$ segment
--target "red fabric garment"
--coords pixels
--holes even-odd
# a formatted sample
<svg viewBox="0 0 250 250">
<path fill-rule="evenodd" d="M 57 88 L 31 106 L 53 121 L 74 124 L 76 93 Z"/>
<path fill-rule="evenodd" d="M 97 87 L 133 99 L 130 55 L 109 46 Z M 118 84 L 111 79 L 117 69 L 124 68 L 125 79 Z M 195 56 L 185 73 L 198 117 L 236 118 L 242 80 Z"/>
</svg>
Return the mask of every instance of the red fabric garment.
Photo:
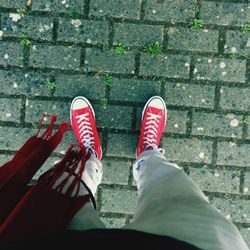
<svg viewBox="0 0 250 250">
<path fill-rule="evenodd" d="M 0 245 L 11 245 L 48 235 L 64 228 L 64 227 L 74 215 L 86 202 L 90 201 L 90 195 L 78 196 L 81 183 L 81 178 L 86 162 L 90 158 L 90 153 L 86 153 L 86 149 L 80 145 L 78 151 L 74 150 L 72 145 L 68 150 L 64 158 L 58 163 L 40 177 L 37 184 L 27 190 L 27 186 L 33 176 L 46 160 L 62 140 L 64 134 L 69 128 L 69 124 L 64 122 L 60 124 L 58 131 L 52 136 L 56 116 L 51 116 L 51 122 L 42 136 L 38 137 L 43 120 L 46 115 L 44 115 L 41 120 L 37 135 L 30 137 L 15 155 L 12 160 L 5 164 L 0 169 L 0 217 L 1 221 L 0 228 Z M 73 174 L 75 176 L 74 180 L 69 186 L 65 193 L 61 192 Z M 69 175 L 60 183 L 55 186 L 56 181 L 65 173 Z"/>
</svg>

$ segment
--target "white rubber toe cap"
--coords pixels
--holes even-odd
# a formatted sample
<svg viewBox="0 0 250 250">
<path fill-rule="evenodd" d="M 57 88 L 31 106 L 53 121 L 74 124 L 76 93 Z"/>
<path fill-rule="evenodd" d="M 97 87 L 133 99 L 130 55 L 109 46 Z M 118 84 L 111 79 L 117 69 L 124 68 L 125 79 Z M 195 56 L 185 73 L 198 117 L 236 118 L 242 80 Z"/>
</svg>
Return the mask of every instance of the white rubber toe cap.
<svg viewBox="0 0 250 250">
<path fill-rule="evenodd" d="M 165 109 L 165 104 L 162 98 L 159 97 L 155 97 L 151 99 L 148 105 L 148 106 L 153 107 L 159 109 Z"/>
</svg>

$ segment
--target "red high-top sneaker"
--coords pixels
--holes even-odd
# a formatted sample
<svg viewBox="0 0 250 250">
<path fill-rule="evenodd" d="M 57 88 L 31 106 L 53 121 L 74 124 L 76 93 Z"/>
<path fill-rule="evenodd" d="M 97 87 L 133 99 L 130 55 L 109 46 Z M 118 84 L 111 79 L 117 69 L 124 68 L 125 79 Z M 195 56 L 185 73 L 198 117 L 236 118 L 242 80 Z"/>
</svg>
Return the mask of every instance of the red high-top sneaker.
<svg viewBox="0 0 250 250">
<path fill-rule="evenodd" d="M 166 106 L 164 101 L 161 97 L 157 96 L 154 96 L 149 99 L 144 108 L 142 115 L 141 127 L 139 140 L 136 152 L 136 157 L 138 157 L 142 152 L 148 148 L 157 149 L 161 139 L 163 133 L 165 128 L 167 116 L 167 111 Z"/>
<path fill-rule="evenodd" d="M 95 118 L 95 114 L 92 106 L 88 100 L 87 98 L 79 96 L 79 97 L 74 98 L 71 105 L 70 114 L 72 127 L 74 131 L 76 137 L 79 143 L 83 144 L 86 148 L 86 149 L 90 151 L 100 160 L 101 160 L 102 156 L 102 151 L 99 137 L 98 132 L 96 128 Z"/>
</svg>

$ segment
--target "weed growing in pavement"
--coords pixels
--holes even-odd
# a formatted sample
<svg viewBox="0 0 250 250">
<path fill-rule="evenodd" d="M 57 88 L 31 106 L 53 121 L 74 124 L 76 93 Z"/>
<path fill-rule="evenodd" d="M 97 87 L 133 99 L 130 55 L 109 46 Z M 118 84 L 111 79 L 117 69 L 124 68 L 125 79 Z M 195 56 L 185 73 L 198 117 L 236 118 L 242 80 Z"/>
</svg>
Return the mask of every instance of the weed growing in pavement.
<svg viewBox="0 0 250 250">
<path fill-rule="evenodd" d="M 250 31 L 250 27 L 248 25 L 244 25 L 243 27 L 242 25 L 241 31 L 244 33 L 248 33 Z"/>
<path fill-rule="evenodd" d="M 56 88 L 56 83 L 52 81 L 49 81 L 47 84 L 48 89 L 53 90 Z"/>
<path fill-rule="evenodd" d="M 233 60 L 237 60 L 238 57 L 236 53 L 234 53 L 230 55 L 230 58 Z"/>
<path fill-rule="evenodd" d="M 195 30 L 201 29 L 203 27 L 202 20 L 200 19 L 194 19 L 191 25 L 190 29 Z"/>
<path fill-rule="evenodd" d="M 37 127 L 38 129 L 39 123 L 37 122 L 33 122 L 32 125 L 32 127 L 36 129 Z"/>
<path fill-rule="evenodd" d="M 110 50 L 109 49 L 109 48 L 108 44 L 102 44 L 101 46 L 101 50 L 104 51 Z"/>
<path fill-rule="evenodd" d="M 20 17 L 24 17 L 25 13 L 25 9 L 20 7 L 16 10 Z"/>
<path fill-rule="evenodd" d="M 106 107 L 108 103 L 108 99 L 104 97 L 105 98 L 101 98 L 100 101 L 101 106 Z"/>
<path fill-rule="evenodd" d="M 153 44 L 149 44 L 144 48 L 144 52 L 148 53 L 155 56 L 160 54 L 161 52 L 161 46 L 157 43 L 151 43 Z"/>
<path fill-rule="evenodd" d="M 193 6 L 193 9 L 196 15 L 199 11 L 199 6 L 195 6 L 194 8 Z"/>
<path fill-rule="evenodd" d="M 118 54 L 124 54 L 128 49 L 129 48 L 125 45 L 120 43 L 114 47 L 114 51 Z"/>
<path fill-rule="evenodd" d="M 248 118 L 247 117 L 243 117 L 241 122 L 242 124 L 243 125 L 248 126 Z"/>
<path fill-rule="evenodd" d="M 21 34 L 20 43 L 22 46 L 26 46 L 31 45 L 31 41 L 29 39 L 26 34 Z"/>
<path fill-rule="evenodd" d="M 104 81 L 105 85 L 110 86 L 113 84 L 113 79 L 111 75 L 107 74 L 106 74 L 104 78 Z"/>
</svg>

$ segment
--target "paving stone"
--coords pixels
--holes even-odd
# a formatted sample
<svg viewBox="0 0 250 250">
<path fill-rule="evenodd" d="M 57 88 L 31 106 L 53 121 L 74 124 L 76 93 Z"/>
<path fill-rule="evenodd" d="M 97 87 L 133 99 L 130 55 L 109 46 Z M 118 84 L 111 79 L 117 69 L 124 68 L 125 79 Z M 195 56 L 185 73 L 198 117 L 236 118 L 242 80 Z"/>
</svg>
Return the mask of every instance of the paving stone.
<svg viewBox="0 0 250 250">
<path fill-rule="evenodd" d="M 110 51 L 102 51 L 98 49 L 91 48 L 87 48 L 86 51 L 86 57 L 85 64 L 87 71 L 109 72 L 116 73 L 125 73 L 130 74 L 134 73 L 135 62 L 134 57 L 134 53 L 128 51 L 124 53 L 126 54 L 119 55 L 114 52 Z"/>
<path fill-rule="evenodd" d="M 178 55 L 163 55 L 153 56 L 143 53 L 141 54 L 140 67 L 140 75 L 147 76 L 156 76 L 172 78 L 180 78 L 187 79 L 189 78 L 190 62 L 190 57 L 186 56 Z"/>
<path fill-rule="evenodd" d="M 10 154 L 0 154 L 0 168 L 2 166 L 9 161 L 12 160 L 12 159 L 14 155 L 12 154 L 8 155 Z"/>
<path fill-rule="evenodd" d="M 36 1 L 32 2 L 32 10 L 38 11 L 53 12 L 60 12 L 67 13 L 73 16 L 78 15 L 83 13 L 84 9 L 84 1 L 80 0 L 64 0 L 66 1 L 56 0 L 51 1 L 43 0 L 38 0 L 40 1 Z"/>
<path fill-rule="evenodd" d="M 235 53 L 249 57 L 250 55 L 250 33 L 244 33 L 240 31 L 235 31 L 229 30 L 231 31 L 227 31 L 226 36 L 225 53 L 233 54 Z"/>
<path fill-rule="evenodd" d="M 108 42 L 108 23 L 103 21 L 94 21 L 79 19 L 72 19 L 60 18 L 59 21 L 58 36 L 58 40 L 60 41 L 73 42 L 77 42 L 77 43 L 81 42 L 91 44 L 107 44 Z"/>
<path fill-rule="evenodd" d="M 22 66 L 22 49 L 21 45 L 15 42 L 6 42 L 0 41 L 0 48 L 1 46 L 0 55 L 0 65 L 6 66 L 9 65 Z"/>
<path fill-rule="evenodd" d="M 159 95 L 160 94 L 161 86 L 160 82 L 156 81 L 151 81 L 128 79 L 123 79 L 113 78 L 113 83 L 111 87 L 110 94 L 110 98 L 111 100 L 122 101 L 143 102 L 147 103 L 146 102 L 149 98 L 155 95 Z"/>
<path fill-rule="evenodd" d="M 21 98 L 16 99 L 4 98 L 0 98 L 0 120 L 3 121 L 8 121 L 19 122 L 20 120 Z"/>
<path fill-rule="evenodd" d="M 111 105 L 104 106 L 98 105 L 94 105 L 94 108 L 96 116 L 96 123 L 98 127 L 108 128 L 123 129 L 132 129 L 133 109 L 132 107 L 117 106 Z"/>
<path fill-rule="evenodd" d="M 80 56 L 81 48 L 78 46 L 72 46 L 68 47 L 59 45 L 52 45 L 38 44 L 40 45 L 35 45 L 31 46 L 29 61 L 30 66 L 45 68 L 49 68 L 70 69 L 75 69 L 73 70 L 79 69 L 80 63 Z"/>
<path fill-rule="evenodd" d="M 149 45 L 147 44 L 155 43 L 162 44 L 163 40 L 164 28 L 164 26 L 152 25 L 139 24 L 125 23 L 115 23 L 114 28 L 114 43 L 116 44 L 121 43 L 128 46 L 136 46 L 143 47 Z"/>
<path fill-rule="evenodd" d="M 249 248 L 250 246 L 250 227 L 245 227 L 247 228 L 240 227 L 239 230 L 241 234 L 246 242 L 248 246 Z"/>
<path fill-rule="evenodd" d="M 97 78 L 93 77 L 87 77 L 84 75 L 68 75 L 60 73 L 59 72 L 56 76 L 56 81 L 55 79 L 56 85 L 55 96 L 70 97 L 74 98 L 75 97 L 81 95 L 79 96 L 84 96 L 91 99 L 99 99 L 105 96 L 105 85 L 102 79 Z"/>
<path fill-rule="evenodd" d="M 218 30 L 209 30 L 205 29 L 199 30 L 191 30 L 187 28 L 177 27 L 170 27 L 168 30 L 168 44 L 167 48 L 169 49 L 180 50 L 186 50 L 202 52 L 210 52 L 214 53 L 218 52 L 218 40 L 219 34 Z"/>
<path fill-rule="evenodd" d="M 112 184 L 127 185 L 131 166 L 131 162 L 130 160 L 110 159 L 102 159 L 103 170 L 103 174 L 102 183 L 107 184 Z"/>
<path fill-rule="evenodd" d="M 25 121 L 31 123 L 36 122 L 40 119 L 42 114 L 46 113 L 52 115 L 56 115 L 57 117 L 57 123 L 61 123 L 62 121 L 69 122 L 70 122 L 69 111 L 70 113 L 70 102 L 55 101 L 51 100 L 46 101 L 40 100 L 30 100 L 28 99 L 26 103 L 26 108 Z"/>
<path fill-rule="evenodd" d="M 213 136 L 228 137 L 236 137 L 241 138 L 242 136 L 242 122 L 241 122 L 243 117 L 239 115 L 229 114 L 225 115 L 225 114 L 210 113 L 200 112 L 194 112 L 192 118 L 192 134 L 199 135 Z"/>
<path fill-rule="evenodd" d="M 134 214 L 135 209 L 136 207 L 137 195 L 137 191 L 132 190 L 122 189 L 102 188 L 102 198 L 101 207 L 100 211 L 103 212 L 124 213 L 129 214 Z"/>
<path fill-rule="evenodd" d="M 228 25 L 241 26 L 245 24 L 250 22 L 250 10 L 248 6 L 248 4 L 238 3 L 228 3 L 226 2 L 222 3 L 218 2 L 202 1 L 200 12 L 200 16 L 204 24 Z"/>
<path fill-rule="evenodd" d="M 250 167 L 249 158 L 250 158 L 249 151 L 249 145 L 247 144 L 241 144 L 239 143 L 237 144 L 233 142 L 219 142 L 218 145 L 218 155 L 217 164 L 220 165 L 229 165 L 246 167 Z"/>
<path fill-rule="evenodd" d="M 118 0 L 114 2 L 113 1 L 105 0 L 97 0 L 93 1 L 90 1 L 90 8 L 89 15 L 92 16 L 98 17 L 105 16 L 110 16 L 120 18 L 139 19 L 139 15 L 141 6 L 141 1 L 139 0 L 134 0 L 128 1 Z"/>
<path fill-rule="evenodd" d="M 245 174 L 244 178 L 244 182 L 243 193 L 249 195 L 250 195 L 250 173 L 248 170 Z"/>
<path fill-rule="evenodd" d="M 50 91 L 47 86 L 47 84 L 50 78 L 48 73 L 41 72 L 36 70 L 28 71 L 24 71 L 16 69 L 12 69 L 14 70 L 0 70 L 0 93 L 8 94 L 8 95 L 12 94 L 35 95 L 46 96 L 50 95 Z"/>
<path fill-rule="evenodd" d="M 126 218 L 115 218 L 117 217 L 108 218 L 100 216 L 101 221 L 104 223 L 107 228 L 120 228 L 125 225 Z"/>
<path fill-rule="evenodd" d="M 0 5 L 1 7 L 8 8 L 14 8 L 25 7 L 26 1 L 24 0 L 13 0 L 11 1 L 7 0 L 1 0 Z"/>
<path fill-rule="evenodd" d="M 239 193 L 240 179 L 240 171 L 227 170 L 223 170 L 218 168 L 214 169 L 210 169 L 205 166 L 202 168 L 194 168 L 190 167 L 189 169 L 190 171 L 189 175 L 194 182 L 199 186 L 202 191 L 216 192 Z"/>
<path fill-rule="evenodd" d="M 214 104 L 214 94 L 215 88 L 214 86 L 202 84 L 202 85 L 191 84 L 177 83 L 166 82 L 165 93 L 165 100 L 167 105 L 174 105 L 192 107 L 196 107 L 213 108 Z"/>
<path fill-rule="evenodd" d="M 61 153 L 59 154 L 64 155 L 70 146 L 72 144 L 76 144 L 78 143 L 74 133 L 72 129 L 72 128 L 68 131 L 67 131 L 63 139 L 62 140 L 62 141 L 55 150 L 55 153 Z M 101 138 L 100 134 L 99 135 Z"/>
<path fill-rule="evenodd" d="M 229 82 L 238 82 L 243 83 L 246 81 L 245 77 L 246 69 L 246 60 L 241 60 L 223 59 L 215 58 L 209 59 L 204 57 L 202 58 L 198 58 L 195 63 L 194 76 L 195 79 L 200 80 L 222 81 Z"/>
<path fill-rule="evenodd" d="M 221 213 L 232 222 L 236 222 L 249 223 L 250 221 L 250 201 L 248 200 L 235 199 L 231 199 L 227 198 L 228 199 L 217 198 L 213 198 L 212 204 L 214 204 Z"/>
<path fill-rule="evenodd" d="M 212 141 L 196 139 L 196 138 L 191 139 L 183 138 L 177 138 L 163 137 L 162 140 L 162 146 L 165 150 L 165 155 L 167 159 L 171 161 L 184 162 L 211 163 L 212 157 Z"/>
<path fill-rule="evenodd" d="M 168 109 L 167 120 L 165 130 L 165 132 L 176 133 L 181 134 L 185 134 L 186 132 L 187 113 L 187 111 L 172 110 Z M 137 108 L 137 112 L 136 129 L 139 130 L 140 130 L 141 124 L 141 120 L 143 108 Z"/>
<path fill-rule="evenodd" d="M 185 134 L 186 132 L 187 113 L 186 111 L 174 110 L 172 110 L 168 109 L 167 120 L 166 127 L 165 131 L 168 132 L 181 134 Z"/>
<path fill-rule="evenodd" d="M 147 0 L 149 1 L 145 1 L 145 7 L 144 5 L 145 14 L 144 19 L 148 20 L 157 21 L 163 21 L 170 22 L 174 24 L 175 23 L 189 22 L 190 20 L 194 18 L 195 12 L 194 13 L 195 2 L 191 0 L 180 0 L 176 1 L 168 0 L 164 1 L 152 0 Z"/>
<path fill-rule="evenodd" d="M 130 134 L 124 134 L 110 133 L 108 134 L 107 151 L 106 155 L 109 156 L 115 156 L 122 157 L 135 158 L 135 153 L 138 141 L 138 136 Z"/>
<path fill-rule="evenodd" d="M 26 34 L 29 38 L 36 39 L 48 40 L 52 40 L 53 19 L 50 17 L 46 17 L 34 16 L 25 14 L 18 22 L 14 22 L 10 17 L 10 14 L 3 14 L 2 17 L 2 30 L 4 33 L 4 37 L 12 36 L 13 37 L 21 37 L 21 34 Z"/>
<path fill-rule="evenodd" d="M 250 110 L 250 104 L 249 99 L 250 93 L 250 89 L 249 87 L 243 88 L 231 87 L 223 86 L 221 89 L 220 93 L 221 93 L 220 107 L 223 109 L 229 109 L 240 110 L 245 111 Z"/>
<path fill-rule="evenodd" d="M 37 130 L 29 128 L 9 127 L 2 127 L 1 125 L 0 130 L 0 150 L 12 150 L 17 151 L 30 137 L 36 134 Z"/>
</svg>

